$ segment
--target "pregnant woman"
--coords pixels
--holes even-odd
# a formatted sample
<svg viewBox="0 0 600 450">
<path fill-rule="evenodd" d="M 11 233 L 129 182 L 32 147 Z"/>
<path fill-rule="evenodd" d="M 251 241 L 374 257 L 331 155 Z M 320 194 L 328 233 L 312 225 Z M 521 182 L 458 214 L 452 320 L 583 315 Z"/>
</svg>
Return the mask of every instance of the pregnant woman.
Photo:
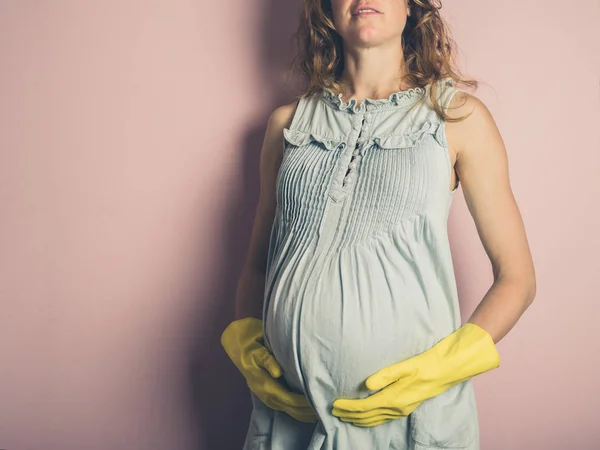
<svg viewBox="0 0 600 450">
<path fill-rule="evenodd" d="M 476 97 L 457 88 L 457 70 L 451 65 L 453 47 L 434 0 L 378 0 L 368 3 L 352 0 L 304 0 L 298 39 L 297 65 L 309 82 L 304 94 L 294 103 L 277 108 L 269 118 L 260 160 L 260 196 L 248 257 L 237 291 L 236 318 L 221 335 L 222 346 L 246 379 L 254 405 L 243 450 L 393 450 L 479 449 L 479 428 L 472 378 L 500 366 L 496 344 L 513 326 L 535 297 L 535 275 L 524 227 L 510 187 L 506 151 L 494 121 L 485 105 Z M 466 203 L 493 268 L 494 283 L 468 321 L 462 324 L 447 230 L 448 212 L 460 182 Z"/>
</svg>

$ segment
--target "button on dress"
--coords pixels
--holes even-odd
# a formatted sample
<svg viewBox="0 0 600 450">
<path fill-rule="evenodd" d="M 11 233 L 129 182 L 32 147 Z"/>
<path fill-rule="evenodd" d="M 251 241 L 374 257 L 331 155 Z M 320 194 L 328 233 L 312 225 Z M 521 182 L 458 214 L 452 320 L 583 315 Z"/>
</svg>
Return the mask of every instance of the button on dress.
<svg viewBox="0 0 600 450">
<path fill-rule="evenodd" d="M 445 122 L 438 117 L 427 98 L 431 85 L 392 93 L 387 99 L 344 100 L 325 88 L 299 101 L 289 128 L 284 129 L 283 157 L 276 180 L 277 208 L 270 235 L 263 313 L 264 343 L 284 369 L 281 380 L 294 392 L 305 394 L 319 419 L 317 423 L 302 423 L 281 411 L 271 410 L 251 391 L 253 408 L 243 450 L 420 450 L 453 449 L 479 450 L 479 430 L 473 385 L 469 379 L 422 403 L 409 415 L 374 427 L 360 427 L 331 415 L 333 401 L 338 398 L 363 398 L 376 392 L 366 389 L 363 382 L 376 371 L 425 351 L 461 326 L 458 298 L 447 231 L 447 219 L 456 186 L 450 191 L 452 167 L 445 134 Z M 442 106 L 446 108 L 457 89 L 451 77 L 435 81 Z"/>
</svg>

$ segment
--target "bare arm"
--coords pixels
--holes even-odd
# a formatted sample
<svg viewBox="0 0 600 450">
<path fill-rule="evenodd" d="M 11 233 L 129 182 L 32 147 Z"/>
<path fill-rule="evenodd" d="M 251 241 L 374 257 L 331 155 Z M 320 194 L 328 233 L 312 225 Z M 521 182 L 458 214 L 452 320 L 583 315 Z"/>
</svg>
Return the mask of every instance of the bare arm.
<svg viewBox="0 0 600 450">
<path fill-rule="evenodd" d="M 447 123 L 447 136 L 450 147 L 456 154 L 456 169 L 461 182 L 466 203 L 476 225 L 478 233 L 492 266 L 494 278 L 493 284 L 473 313 L 469 320 L 487 331 L 496 343 L 501 340 L 516 323 L 535 297 L 536 285 L 534 268 L 522 219 L 510 186 L 507 155 L 504 143 L 490 112 L 480 99 L 467 93 L 457 92 L 450 103 L 449 115 L 459 117 L 472 111 L 471 116 L 461 122 Z"/>
<path fill-rule="evenodd" d="M 236 297 L 236 320 L 249 316 L 262 319 L 262 312 L 265 278 L 270 234 L 276 210 L 276 188 L 275 183 L 281 162 L 283 146 L 283 128 L 289 126 L 296 106 L 296 102 L 276 108 L 269 118 L 262 146 L 260 158 L 260 193 L 253 226 L 249 248 L 244 266 L 237 286 Z"/>
</svg>

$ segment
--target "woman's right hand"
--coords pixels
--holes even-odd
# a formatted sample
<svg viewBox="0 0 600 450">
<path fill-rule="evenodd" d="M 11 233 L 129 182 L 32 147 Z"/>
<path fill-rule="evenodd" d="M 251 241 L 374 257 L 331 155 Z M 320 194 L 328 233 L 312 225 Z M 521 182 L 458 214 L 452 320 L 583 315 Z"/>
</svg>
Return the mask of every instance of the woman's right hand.
<svg viewBox="0 0 600 450">
<path fill-rule="evenodd" d="M 230 358 L 244 376 L 251 391 L 257 395 L 263 403 L 275 410 L 282 410 L 298 421 L 309 423 L 317 422 L 317 418 L 310 404 L 304 395 L 292 392 L 276 379 L 282 376 L 282 369 L 272 353 L 260 342 L 263 337 L 263 328 L 261 320 L 253 317 L 248 317 L 231 322 L 221 335 L 221 343 Z"/>
</svg>

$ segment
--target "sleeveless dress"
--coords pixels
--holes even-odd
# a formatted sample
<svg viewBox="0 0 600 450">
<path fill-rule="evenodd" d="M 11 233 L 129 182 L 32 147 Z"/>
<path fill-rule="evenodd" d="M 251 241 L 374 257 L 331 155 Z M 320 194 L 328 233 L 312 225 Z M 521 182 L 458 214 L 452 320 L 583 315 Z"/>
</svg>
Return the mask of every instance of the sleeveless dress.
<svg viewBox="0 0 600 450">
<path fill-rule="evenodd" d="M 363 398 L 376 392 L 367 390 L 363 381 L 380 369 L 423 352 L 461 326 L 458 298 L 447 232 L 448 213 L 457 186 L 450 190 L 452 166 L 447 146 L 444 122 L 438 117 L 428 100 L 416 104 L 432 85 L 392 93 L 387 99 L 366 99 L 359 104 L 353 97 L 347 103 L 327 89 L 299 100 L 290 127 L 284 129 L 283 157 L 276 180 L 277 208 L 270 235 L 263 314 L 264 342 L 283 368 L 282 379 L 292 391 L 305 394 L 318 416 L 318 423 L 302 423 L 283 412 L 270 409 L 251 391 L 253 408 L 243 450 L 419 450 L 456 449 L 479 450 L 479 430 L 474 390 L 470 379 L 422 402 L 410 415 L 373 427 L 359 427 L 331 415 L 333 401 L 339 397 Z M 451 77 L 436 81 L 442 106 L 446 108 L 457 89 Z"/>
</svg>

